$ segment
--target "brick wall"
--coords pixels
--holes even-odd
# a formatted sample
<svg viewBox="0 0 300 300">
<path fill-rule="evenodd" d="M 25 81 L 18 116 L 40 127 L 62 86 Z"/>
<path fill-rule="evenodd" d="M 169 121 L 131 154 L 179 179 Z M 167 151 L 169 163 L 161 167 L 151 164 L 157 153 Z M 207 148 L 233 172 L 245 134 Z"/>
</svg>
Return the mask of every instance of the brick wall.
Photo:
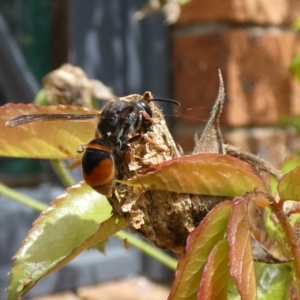
<svg viewBox="0 0 300 300">
<path fill-rule="evenodd" d="M 172 97 L 182 102 L 181 113 L 188 118 L 178 118 L 175 122 L 175 129 L 176 139 L 186 152 L 192 151 L 194 144 L 194 132 L 200 132 L 209 116 L 210 111 L 216 97 L 219 84 L 217 70 L 221 69 L 223 75 L 226 92 L 226 102 L 221 121 L 224 137 L 227 142 L 260 155 L 264 158 L 278 165 L 288 152 L 289 145 L 298 145 L 295 141 L 296 137 L 293 130 L 276 128 L 272 126 L 280 114 L 300 114 L 300 83 L 295 80 L 289 72 L 288 68 L 292 58 L 296 52 L 300 51 L 300 35 L 290 30 L 289 26 L 300 14 L 300 0 L 294 0 L 193 0 L 184 6 L 179 20 L 172 30 L 172 64 L 173 68 Z"/>
</svg>

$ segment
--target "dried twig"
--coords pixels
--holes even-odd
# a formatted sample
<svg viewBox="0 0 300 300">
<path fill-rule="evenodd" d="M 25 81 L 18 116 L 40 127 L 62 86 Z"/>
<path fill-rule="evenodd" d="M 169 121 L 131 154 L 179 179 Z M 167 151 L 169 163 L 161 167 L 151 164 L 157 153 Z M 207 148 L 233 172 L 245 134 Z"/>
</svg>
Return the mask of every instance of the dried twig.
<svg viewBox="0 0 300 300">
<path fill-rule="evenodd" d="M 263 171 L 273 176 L 278 180 L 281 179 L 282 175 L 280 171 L 275 168 L 272 164 L 266 161 L 251 153 L 242 150 L 236 147 L 229 145 L 224 144 L 223 146 L 225 149 L 227 154 L 238 158 L 248 163 L 255 168 L 261 171 Z"/>
</svg>

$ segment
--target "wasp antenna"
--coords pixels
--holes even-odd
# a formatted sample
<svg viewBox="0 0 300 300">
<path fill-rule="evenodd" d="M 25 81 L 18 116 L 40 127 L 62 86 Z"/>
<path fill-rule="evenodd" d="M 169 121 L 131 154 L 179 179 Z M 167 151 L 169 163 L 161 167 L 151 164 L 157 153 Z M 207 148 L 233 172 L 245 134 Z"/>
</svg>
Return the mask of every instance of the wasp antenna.
<svg viewBox="0 0 300 300">
<path fill-rule="evenodd" d="M 177 101 L 172 99 L 166 98 L 153 98 L 148 101 L 148 102 L 152 101 L 156 101 L 167 102 L 172 103 L 176 105 L 180 106 L 180 102 Z"/>
</svg>

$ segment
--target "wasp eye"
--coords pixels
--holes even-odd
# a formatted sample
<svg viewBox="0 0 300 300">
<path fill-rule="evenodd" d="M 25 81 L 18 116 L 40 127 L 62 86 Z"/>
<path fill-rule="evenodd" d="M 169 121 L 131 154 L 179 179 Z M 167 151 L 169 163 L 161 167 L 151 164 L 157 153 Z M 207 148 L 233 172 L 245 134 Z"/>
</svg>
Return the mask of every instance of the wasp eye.
<svg viewBox="0 0 300 300">
<path fill-rule="evenodd" d="M 140 101 L 137 102 L 137 106 L 141 109 L 145 111 L 151 118 L 152 116 L 152 111 L 149 105 L 145 102 L 140 100 Z"/>
</svg>

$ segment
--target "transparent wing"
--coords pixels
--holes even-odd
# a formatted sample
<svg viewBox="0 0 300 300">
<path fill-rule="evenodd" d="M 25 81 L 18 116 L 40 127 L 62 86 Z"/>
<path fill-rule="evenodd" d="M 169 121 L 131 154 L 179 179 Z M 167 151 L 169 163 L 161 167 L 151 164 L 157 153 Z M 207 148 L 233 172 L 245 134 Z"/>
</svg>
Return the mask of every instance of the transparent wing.
<svg viewBox="0 0 300 300">
<path fill-rule="evenodd" d="M 32 122 L 41 121 L 46 121 L 67 120 L 82 121 L 89 120 L 95 118 L 95 119 L 99 117 L 99 114 L 33 114 L 31 115 L 22 115 L 14 117 L 8 120 L 5 124 L 5 126 L 9 127 L 13 127 L 25 124 Z"/>
</svg>

